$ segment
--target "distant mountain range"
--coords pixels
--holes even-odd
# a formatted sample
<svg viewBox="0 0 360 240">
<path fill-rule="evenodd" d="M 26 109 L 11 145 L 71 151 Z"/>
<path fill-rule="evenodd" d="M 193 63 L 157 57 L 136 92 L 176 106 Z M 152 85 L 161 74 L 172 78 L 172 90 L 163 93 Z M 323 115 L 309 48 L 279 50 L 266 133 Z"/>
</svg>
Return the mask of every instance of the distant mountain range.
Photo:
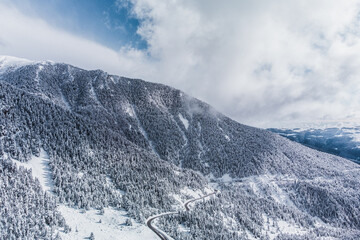
<svg viewBox="0 0 360 240">
<path fill-rule="evenodd" d="M 223 115 L 210 106 L 176 89 L 163 85 L 111 75 L 100 70 L 87 71 L 64 63 L 36 62 L 4 56 L 0 59 L 0 200 L 0 234 L 6 239 L 28 238 L 32 239 L 69 238 L 69 221 L 61 210 L 63 206 L 91 211 L 95 209 L 101 211 L 110 207 L 127 213 L 129 218 L 142 224 L 152 215 L 183 208 L 181 204 L 192 197 L 219 190 L 218 197 L 199 203 L 191 210 L 159 219 L 157 226 L 175 239 L 318 239 L 323 238 L 360 239 L 360 166 L 346 159 L 311 149 L 269 131 L 243 125 Z M 16 167 L 16 162 L 26 162 L 45 151 L 49 160 L 51 191 L 45 192 L 38 180 L 33 180 L 31 171 Z"/>
<path fill-rule="evenodd" d="M 355 126 L 351 127 L 344 127 L 318 128 L 313 128 L 305 129 L 301 128 L 289 129 L 280 129 L 272 128 L 267 130 L 277 133 L 291 140 L 305 145 L 312 148 L 325 152 L 337 155 L 348 159 L 356 163 L 360 164 L 360 126 Z"/>
</svg>

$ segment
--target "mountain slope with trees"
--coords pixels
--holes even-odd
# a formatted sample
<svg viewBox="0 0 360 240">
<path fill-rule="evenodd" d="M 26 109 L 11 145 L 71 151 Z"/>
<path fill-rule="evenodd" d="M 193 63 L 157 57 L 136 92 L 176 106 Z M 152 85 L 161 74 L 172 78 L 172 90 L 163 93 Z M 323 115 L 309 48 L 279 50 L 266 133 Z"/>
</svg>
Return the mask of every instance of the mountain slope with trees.
<svg viewBox="0 0 360 240">
<path fill-rule="evenodd" d="M 243 125 L 219 113 L 209 105 L 168 86 L 111 75 L 100 70 L 88 71 L 64 63 L 16 61 L 8 57 L 1 57 L 0 62 L 0 156 L 3 169 L 10 159 L 26 162 L 42 148 L 48 153 L 54 184 L 54 197 L 51 201 L 87 209 L 111 206 L 126 209 L 133 218 L 143 222 L 148 216 L 161 212 L 173 210 L 174 206 L 180 204 L 177 197 L 183 200 L 191 198 L 184 189 L 189 189 L 201 192 L 210 187 L 219 189 L 221 193 L 219 197 L 197 207 L 193 210 L 161 221 L 161 226 L 175 238 L 192 239 L 198 236 L 209 239 L 273 238 L 290 239 L 296 235 L 300 238 L 311 238 L 315 236 L 327 236 L 353 238 L 360 237 L 360 183 L 359 166 L 342 158 L 312 150 L 268 131 Z M 106 184 L 109 179 L 115 188 L 124 192 L 121 197 Z M 24 181 L 25 176 L 17 172 L 11 175 L 17 181 Z M 61 226 L 65 224 L 59 215 L 54 224 Z M 5 181 L 7 174 L 2 170 L 0 181 Z M 18 211 L 19 206 L 13 206 L 7 211 Z M 2 222 L 8 222 L 7 215 L 2 215 Z M 299 229 L 293 233 L 288 229 Z M 186 227 L 186 231 L 178 226 Z M 54 208 L 52 214 L 57 214 Z"/>
</svg>

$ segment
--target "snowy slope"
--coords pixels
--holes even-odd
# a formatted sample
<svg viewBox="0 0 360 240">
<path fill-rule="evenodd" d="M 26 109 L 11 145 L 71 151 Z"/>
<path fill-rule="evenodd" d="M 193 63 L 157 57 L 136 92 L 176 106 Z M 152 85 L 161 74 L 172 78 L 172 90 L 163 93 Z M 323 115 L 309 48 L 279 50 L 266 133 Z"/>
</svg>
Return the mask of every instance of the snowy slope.
<svg viewBox="0 0 360 240">
<path fill-rule="evenodd" d="M 126 226 L 125 222 L 129 218 L 126 211 L 112 208 L 105 208 L 102 215 L 99 210 L 92 209 L 88 210 L 81 209 L 77 209 L 61 204 L 57 207 L 71 229 L 70 233 L 66 233 L 61 229 L 59 229 L 60 237 L 65 240 L 68 239 L 70 240 L 83 239 L 90 236 L 92 232 L 96 239 L 107 240 L 119 239 L 119 235 L 122 239 L 126 240 L 145 239 L 154 240 L 158 238 L 151 230 L 146 227 L 146 225 L 137 223 L 132 219 L 133 226 Z M 39 157 L 33 156 L 30 161 L 25 163 L 13 160 L 16 164 L 32 171 L 33 177 L 38 179 L 41 185 L 45 191 L 52 192 L 54 184 L 53 183 L 52 176 L 49 165 L 49 156 L 42 148 Z"/>
<path fill-rule="evenodd" d="M 133 226 L 126 226 L 125 222 L 129 217 L 125 211 L 121 211 L 111 208 L 105 208 L 102 216 L 98 210 L 93 209 L 86 211 L 72 208 L 61 205 L 59 209 L 69 226 L 71 227 L 72 231 L 66 234 L 62 232 L 60 235 L 63 240 L 83 239 L 90 236 L 91 232 L 95 235 L 95 239 L 108 240 L 118 239 L 127 240 L 147 239 L 152 240 L 157 240 L 158 238 L 151 230 L 144 225 L 133 221 Z"/>
<path fill-rule="evenodd" d="M 31 160 L 25 163 L 24 162 L 20 162 L 16 160 L 12 160 L 19 166 L 21 166 L 27 169 L 31 169 L 33 177 L 38 179 L 41 185 L 45 191 L 47 191 L 51 192 L 53 188 L 53 182 L 51 176 L 51 170 L 49 166 L 49 157 L 47 153 L 42 149 L 41 150 L 38 158 L 37 156 L 32 156 Z"/>
</svg>

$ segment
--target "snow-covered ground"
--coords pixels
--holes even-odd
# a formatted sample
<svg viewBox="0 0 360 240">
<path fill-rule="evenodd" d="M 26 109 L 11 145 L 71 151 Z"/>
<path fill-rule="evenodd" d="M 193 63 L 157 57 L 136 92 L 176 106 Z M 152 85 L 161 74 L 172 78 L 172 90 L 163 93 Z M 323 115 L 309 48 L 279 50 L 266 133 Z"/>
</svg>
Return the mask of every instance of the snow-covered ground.
<svg viewBox="0 0 360 240">
<path fill-rule="evenodd" d="M 231 178 L 229 174 L 225 174 L 221 177 L 223 178 L 218 179 L 225 183 L 228 182 L 232 182 L 233 180 L 232 176 Z"/>
<path fill-rule="evenodd" d="M 125 222 L 128 219 L 126 211 L 121 211 L 110 208 L 105 208 L 104 214 L 100 215 L 99 211 L 94 209 L 86 211 L 79 209 L 75 209 L 62 205 L 58 208 L 64 217 L 68 225 L 72 228 L 71 232 L 66 234 L 60 230 L 60 237 L 65 240 L 81 239 L 85 239 L 93 232 L 95 239 L 108 240 L 134 240 L 141 239 L 158 240 L 158 237 L 145 225 L 137 223 L 132 220 L 133 226 L 126 226 Z"/>
<path fill-rule="evenodd" d="M 35 156 L 32 156 L 31 160 L 25 163 L 16 160 L 12 160 L 18 165 L 16 166 L 22 166 L 27 169 L 31 169 L 33 177 L 38 178 L 39 181 L 42 187 L 45 191 L 47 191 L 51 192 L 52 188 L 53 188 L 53 184 L 51 176 L 51 171 L 49 165 L 49 157 L 47 153 L 42 149 L 41 149 L 39 157 Z"/>
<path fill-rule="evenodd" d="M 111 208 L 105 208 L 102 216 L 98 210 L 92 209 L 86 211 L 82 209 L 76 209 L 60 204 L 58 209 L 65 219 L 67 224 L 71 229 L 70 233 L 65 233 L 61 228 L 59 232 L 61 238 L 65 240 L 87 239 L 93 232 L 95 239 L 108 240 L 113 240 L 117 239 L 126 240 L 132 240 L 143 239 L 156 240 L 158 239 L 157 235 L 150 230 L 146 225 L 137 223 L 132 219 L 132 226 L 125 225 L 126 220 L 129 219 L 125 210 L 118 210 Z M 33 156 L 30 161 L 25 163 L 13 160 L 18 166 L 22 166 L 27 169 L 32 169 L 33 177 L 38 178 L 39 181 L 44 190 L 51 192 L 53 187 L 51 172 L 49 165 L 49 156 L 42 148 L 39 157 Z"/>
<path fill-rule="evenodd" d="M 205 192 L 203 193 L 201 190 L 196 190 L 196 191 L 187 187 L 186 187 L 182 189 L 181 190 L 180 192 L 185 195 L 190 196 L 192 197 L 190 198 L 198 198 L 204 195 L 204 193 L 206 194 L 208 194 L 214 192 L 214 189 L 210 188 L 205 188 L 203 191 Z"/>
<path fill-rule="evenodd" d="M 279 232 L 288 234 L 292 234 L 303 235 L 307 233 L 307 230 L 296 225 L 292 223 L 281 220 L 275 221 L 271 218 L 263 214 L 264 222 L 264 227 L 261 231 L 265 234 L 267 233 L 269 237 L 269 239 L 275 239 L 279 234 Z"/>
<path fill-rule="evenodd" d="M 190 232 L 190 228 L 186 227 L 182 224 L 181 223 L 178 227 L 179 231 L 184 232 Z"/>
</svg>

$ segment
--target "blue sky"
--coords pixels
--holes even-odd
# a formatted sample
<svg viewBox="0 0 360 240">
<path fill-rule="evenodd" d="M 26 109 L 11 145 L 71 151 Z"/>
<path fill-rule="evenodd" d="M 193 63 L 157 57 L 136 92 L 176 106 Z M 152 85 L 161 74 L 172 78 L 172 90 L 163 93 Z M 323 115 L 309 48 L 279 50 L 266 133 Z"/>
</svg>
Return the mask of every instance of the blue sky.
<svg viewBox="0 0 360 240">
<path fill-rule="evenodd" d="M 146 42 L 136 33 L 139 26 L 139 22 L 134 15 L 131 14 L 131 3 L 123 4 L 117 4 L 117 1 L 111 0 L 13 0 L 12 3 L 25 14 L 42 18 L 49 24 L 55 27 L 60 28 L 73 33 L 98 42 L 115 50 L 119 50 L 122 46 L 127 45 L 140 49 L 146 48 Z"/>
<path fill-rule="evenodd" d="M 297 1 L 281 0 L 229 0 L 222 2 L 215 0 L 59 0 L 0 0 L 0 55 L 8 55 L 35 60 L 49 60 L 68 63 L 86 69 L 101 69 L 110 73 L 169 85 L 207 102 L 223 113 L 243 123 L 261 127 L 280 127 L 286 123 L 325 121 L 360 121 L 360 0 L 301 0 Z"/>
</svg>

